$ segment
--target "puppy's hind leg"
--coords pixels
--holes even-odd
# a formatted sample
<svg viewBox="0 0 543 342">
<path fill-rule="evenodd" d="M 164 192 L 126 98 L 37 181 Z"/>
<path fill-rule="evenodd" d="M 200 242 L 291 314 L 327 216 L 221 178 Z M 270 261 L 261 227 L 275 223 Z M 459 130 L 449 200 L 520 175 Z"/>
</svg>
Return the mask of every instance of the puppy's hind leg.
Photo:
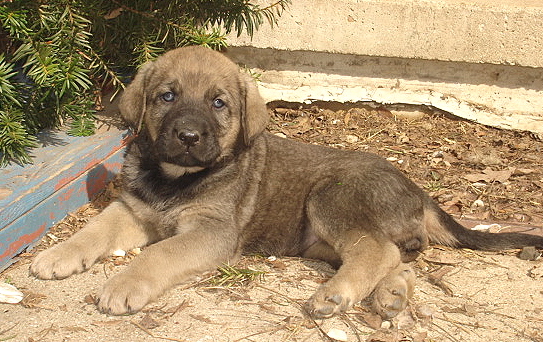
<svg viewBox="0 0 543 342">
<path fill-rule="evenodd" d="M 401 256 L 399 248 L 390 240 L 381 234 L 379 230 L 364 213 L 368 208 L 366 204 L 361 201 L 364 191 L 359 189 L 364 185 L 351 178 L 346 182 L 337 183 L 325 180 L 321 186 L 316 187 L 307 200 L 306 209 L 308 228 L 318 239 L 333 250 L 333 254 L 339 257 L 341 264 L 337 272 L 327 283 L 323 284 L 309 300 L 307 304 L 307 309 L 309 313 L 318 318 L 328 317 L 345 311 L 357 302 L 370 295 L 380 281 L 401 263 Z"/>
<path fill-rule="evenodd" d="M 400 254 L 398 249 L 392 242 L 382 241 L 356 232 L 350 232 L 348 237 L 342 238 L 343 241 L 336 244 L 342 263 L 336 274 L 326 283 L 321 286 L 309 300 L 306 307 L 311 315 L 318 318 L 325 318 L 344 312 L 371 293 L 379 282 L 385 276 L 400 263 Z"/>
</svg>

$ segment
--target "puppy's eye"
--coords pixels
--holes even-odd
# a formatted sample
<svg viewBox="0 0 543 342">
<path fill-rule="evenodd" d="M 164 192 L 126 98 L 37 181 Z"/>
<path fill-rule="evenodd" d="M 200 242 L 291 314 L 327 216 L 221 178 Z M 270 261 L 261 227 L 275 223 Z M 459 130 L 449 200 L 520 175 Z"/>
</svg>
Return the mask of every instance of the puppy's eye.
<svg viewBox="0 0 543 342">
<path fill-rule="evenodd" d="M 172 92 L 165 92 L 160 96 L 162 100 L 166 101 L 167 102 L 173 102 L 175 99 L 175 94 Z"/>
<path fill-rule="evenodd" d="M 222 99 L 218 98 L 214 100 L 212 104 L 214 108 L 219 109 L 223 108 L 226 104 L 225 103 Z"/>
</svg>

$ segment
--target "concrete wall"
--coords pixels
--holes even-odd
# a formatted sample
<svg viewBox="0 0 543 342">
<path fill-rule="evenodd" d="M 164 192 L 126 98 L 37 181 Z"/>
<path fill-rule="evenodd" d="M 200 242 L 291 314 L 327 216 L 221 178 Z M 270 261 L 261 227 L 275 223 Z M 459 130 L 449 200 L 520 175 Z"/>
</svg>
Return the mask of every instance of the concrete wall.
<svg viewBox="0 0 543 342">
<path fill-rule="evenodd" d="M 316 100 L 348 102 L 368 101 L 430 105 L 462 117 L 498 127 L 532 131 L 543 135 L 543 0 L 501 0 L 497 1 L 475 0 L 462 1 L 458 0 L 293 0 L 289 8 L 280 19 L 277 27 L 263 26 L 252 38 L 230 36 L 228 54 L 239 62 L 262 73 L 261 91 L 266 99 L 305 102 Z"/>
</svg>

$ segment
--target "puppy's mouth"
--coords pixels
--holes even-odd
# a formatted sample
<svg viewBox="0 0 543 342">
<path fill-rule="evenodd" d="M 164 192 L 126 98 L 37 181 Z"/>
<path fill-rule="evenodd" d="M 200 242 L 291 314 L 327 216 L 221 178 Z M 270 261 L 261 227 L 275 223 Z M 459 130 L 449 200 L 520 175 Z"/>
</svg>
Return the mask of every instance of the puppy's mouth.
<svg viewBox="0 0 543 342">
<path fill-rule="evenodd" d="M 210 166 L 214 163 L 215 159 L 214 155 L 210 155 L 207 153 L 203 155 L 194 152 L 187 148 L 186 149 L 177 153 L 173 153 L 166 151 L 162 151 L 159 155 L 159 161 L 184 167 L 197 167 L 206 168 Z"/>
<path fill-rule="evenodd" d="M 190 174 L 196 173 L 201 171 L 205 169 L 205 168 L 197 166 L 182 166 L 165 162 L 161 162 L 160 167 L 164 175 L 170 178 L 178 178 Z"/>
<path fill-rule="evenodd" d="M 212 166 L 216 161 L 220 154 L 219 149 L 213 143 L 205 142 L 200 142 L 197 144 L 191 146 L 187 146 L 178 142 L 179 141 L 168 139 L 160 139 L 156 142 L 155 149 L 155 155 L 159 162 L 171 164 L 184 167 L 192 167 L 207 168 Z"/>
</svg>

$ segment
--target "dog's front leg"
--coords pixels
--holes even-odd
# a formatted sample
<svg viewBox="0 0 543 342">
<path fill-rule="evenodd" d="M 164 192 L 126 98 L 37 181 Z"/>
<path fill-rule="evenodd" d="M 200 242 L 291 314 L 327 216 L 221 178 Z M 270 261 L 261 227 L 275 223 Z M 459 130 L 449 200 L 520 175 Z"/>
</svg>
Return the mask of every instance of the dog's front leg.
<svg viewBox="0 0 543 342">
<path fill-rule="evenodd" d="M 30 268 L 32 274 L 41 279 L 60 279 L 65 278 L 73 274 L 85 271 L 99 259 L 118 249 L 128 249 L 145 245 L 154 239 L 144 228 L 140 222 L 134 217 L 130 209 L 121 201 L 114 201 L 98 215 L 94 217 L 78 232 L 68 240 L 39 253 L 34 260 Z"/>
<path fill-rule="evenodd" d="M 205 271 L 213 269 L 218 266 L 237 261 L 236 240 L 227 234 L 228 227 L 220 226 L 210 226 L 210 220 L 203 219 L 190 230 L 161 241 L 146 248 L 125 270 L 108 280 L 104 285 L 101 292 L 98 296 L 98 307 L 101 312 L 116 315 L 137 312 L 169 288 Z"/>
</svg>

